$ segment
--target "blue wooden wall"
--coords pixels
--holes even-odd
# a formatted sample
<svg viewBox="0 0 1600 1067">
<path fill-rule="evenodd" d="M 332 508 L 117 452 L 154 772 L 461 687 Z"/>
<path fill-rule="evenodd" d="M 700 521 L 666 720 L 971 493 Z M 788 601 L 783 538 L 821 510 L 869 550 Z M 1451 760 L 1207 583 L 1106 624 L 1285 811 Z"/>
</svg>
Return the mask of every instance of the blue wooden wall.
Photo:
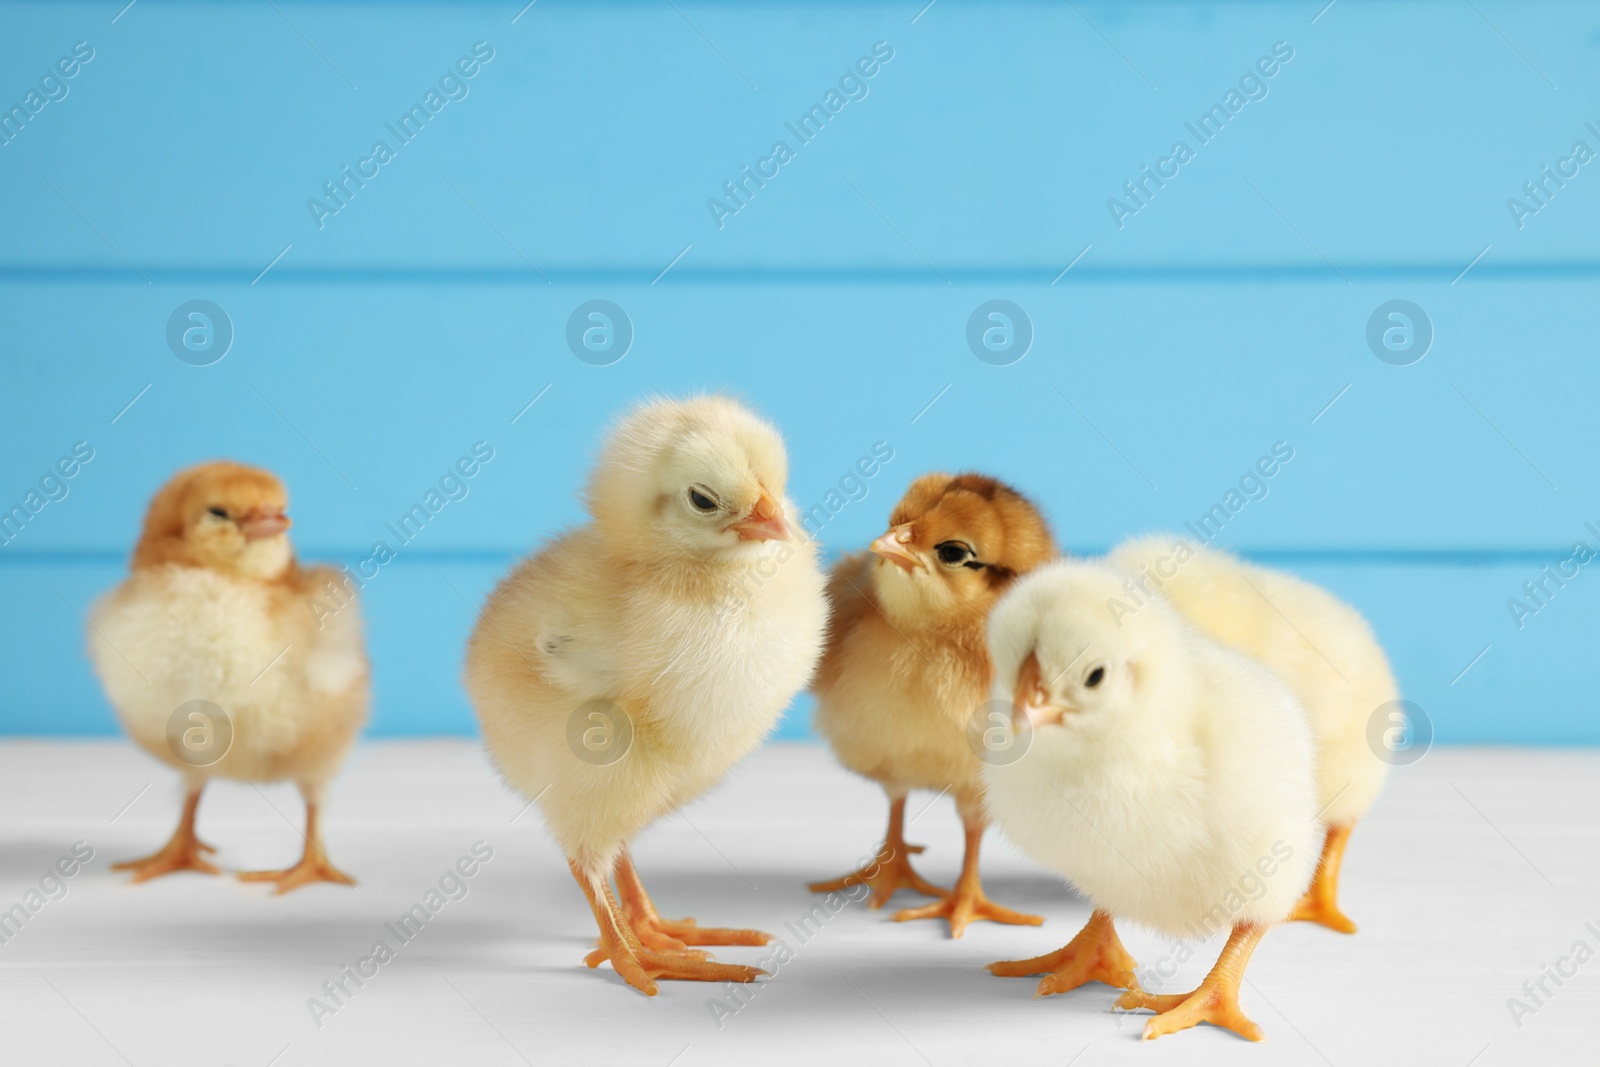
<svg viewBox="0 0 1600 1067">
<path fill-rule="evenodd" d="M 1075 551 L 1198 519 L 1280 441 L 1294 456 L 1226 525 L 1217 543 L 1324 582 L 1370 615 L 1441 742 L 1600 742 L 1592 672 L 1600 575 L 1544 580 L 1580 540 L 1600 550 L 1594 385 L 1600 251 L 1600 9 L 1579 2 L 1450 2 L 820 3 L 163 3 L 0 4 L 1 507 L 10 509 L 79 441 L 94 454 L 0 549 L 0 730 L 30 734 L 110 734 L 116 726 L 86 667 L 79 612 L 119 578 L 148 495 L 178 466 L 222 454 L 272 467 L 289 481 L 301 555 L 354 563 L 478 441 L 495 457 L 367 587 L 378 735 L 470 733 L 475 726 L 457 681 L 461 648 L 478 602 L 513 557 L 581 516 L 576 499 L 598 432 L 619 409 L 650 391 L 734 391 L 771 416 L 790 438 L 794 498 L 816 505 L 878 441 L 894 458 L 819 530 L 830 551 L 862 546 L 912 477 L 934 467 L 990 470 L 1034 492 Z M 599 298 L 623 308 L 634 336 L 620 362 L 580 361 L 566 341 L 573 310 Z M 1033 335 L 1024 359 L 978 358 L 966 337 L 973 310 L 994 299 L 1021 307 Z M 1369 318 L 1393 299 L 1419 306 L 1433 334 L 1421 361 L 1381 360 L 1368 343 Z M 233 332 L 225 358 L 180 360 L 168 343 L 169 318 L 195 299 L 220 306 Z M 786 736 L 808 736 L 804 698 L 785 720 Z"/>
</svg>

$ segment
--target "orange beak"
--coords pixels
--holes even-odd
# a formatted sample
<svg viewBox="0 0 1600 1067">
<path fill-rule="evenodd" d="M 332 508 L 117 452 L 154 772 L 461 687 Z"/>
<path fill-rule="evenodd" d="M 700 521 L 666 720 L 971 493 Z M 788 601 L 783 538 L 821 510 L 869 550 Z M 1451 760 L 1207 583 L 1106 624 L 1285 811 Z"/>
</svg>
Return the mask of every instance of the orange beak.
<svg viewBox="0 0 1600 1067">
<path fill-rule="evenodd" d="M 1020 667 L 1013 695 L 1013 726 L 1020 731 L 1024 726 L 1026 720 L 1031 720 L 1035 726 L 1062 722 L 1062 710 L 1049 704 L 1048 694 L 1043 684 L 1041 668 L 1035 652 L 1030 652 Z"/>
<path fill-rule="evenodd" d="M 925 569 L 924 563 L 906 547 L 912 537 L 910 524 L 902 524 L 891 529 L 874 541 L 869 547 L 871 552 L 891 562 L 909 572 L 915 569 Z"/>
<path fill-rule="evenodd" d="M 289 529 L 292 523 L 289 517 L 281 511 L 263 511 L 259 509 L 253 509 L 238 519 L 238 526 L 248 540 L 256 540 L 277 535 Z"/>
<path fill-rule="evenodd" d="M 747 516 L 731 524 L 727 529 L 734 531 L 741 540 L 775 540 L 786 541 L 790 539 L 790 530 L 781 508 L 764 490 Z"/>
</svg>

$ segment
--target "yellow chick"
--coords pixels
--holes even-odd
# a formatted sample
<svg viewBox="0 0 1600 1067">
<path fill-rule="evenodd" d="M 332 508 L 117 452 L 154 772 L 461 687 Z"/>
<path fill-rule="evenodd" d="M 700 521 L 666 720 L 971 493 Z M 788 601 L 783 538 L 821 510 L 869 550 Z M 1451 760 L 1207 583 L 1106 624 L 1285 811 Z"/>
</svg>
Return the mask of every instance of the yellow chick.
<svg viewBox="0 0 1600 1067">
<path fill-rule="evenodd" d="M 871 885 L 870 906 L 880 907 L 901 887 L 941 898 L 935 903 L 898 912 L 894 919 L 944 918 L 955 938 L 974 920 L 1037 925 L 1043 919 L 1004 908 L 984 897 L 979 874 L 979 849 L 985 826 L 979 770 L 983 739 L 994 733 L 987 714 L 992 674 L 983 630 L 991 607 L 1014 579 L 1057 555 L 1049 530 L 1038 510 L 1016 490 L 985 475 L 931 473 L 916 480 L 892 513 L 889 530 L 870 545 L 872 555 L 847 556 L 836 565 L 829 587 L 834 611 L 828 645 L 813 688 L 817 696 L 816 725 L 845 767 L 881 784 L 891 806 L 886 840 L 874 862 L 839 879 L 811 884 L 812 891 L 831 892 L 857 884 Z M 906 796 L 913 788 L 952 794 L 965 829 L 965 852 L 959 881 L 947 892 L 923 880 L 910 865 L 909 855 L 922 849 L 903 840 Z"/>
<path fill-rule="evenodd" d="M 196 838 L 195 819 L 203 787 L 214 777 L 261 783 L 293 780 L 305 799 L 305 847 L 299 864 L 285 870 L 240 873 L 245 881 L 274 881 L 279 895 L 315 881 L 355 884 L 326 859 L 318 819 L 327 785 L 337 773 L 367 715 L 370 675 L 354 591 L 339 570 L 297 565 L 288 536 L 287 495 L 280 481 L 267 471 L 230 462 L 211 462 L 178 473 L 152 499 L 132 561 L 131 576 L 97 603 L 90 614 L 89 653 L 107 695 L 132 740 L 182 775 L 187 793 L 179 826 L 165 846 L 149 857 L 115 865 L 133 872 L 135 883 L 180 870 L 219 873 L 203 854 L 216 851 Z"/>
<path fill-rule="evenodd" d="M 601 938 L 587 965 L 608 961 L 630 986 L 654 996 L 657 979 L 751 982 L 761 970 L 716 963 L 690 945 L 765 945 L 769 935 L 750 930 L 714 929 L 660 918 L 639 879 L 626 845 L 640 830 L 710 789 L 773 728 L 785 707 L 808 680 L 820 653 L 827 614 L 823 580 L 811 544 L 795 535 L 795 511 L 784 495 L 788 468 L 783 440 L 771 425 L 727 397 L 705 396 L 685 401 L 654 400 L 634 408 L 608 435 L 586 493 L 591 522 L 561 536 L 518 565 L 490 596 L 468 645 L 464 678 L 493 758 L 507 782 L 539 805 L 593 911 Z"/>
<path fill-rule="evenodd" d="M 1150 596 L 1163 595 L 1205 634 L 1256 659 L 1278 674 L 1304 704 L 1318 747 L 1317 785 L 1327 831 L 1318 868 L 1308 893 L 1291 918 L 1319 923 L 1343 933 L 1354 933 L 1357 926 L 1338 907 L 1337 894 L 1341 862 L 1352 828 L 1371 806 L 1385 782 L 1390 765 L 1374 753 L 1367 738 L 1368 722 L 1380 706 L 1398 699 L 1398 689 L 1386 657 L 1363 616 L 1325 590 L 1281 572 L 1245 564 L 1227 553 L 1195 547 L 1182 538 L 1167 536 L 1132 540 L 1115 549 L 1108 561 L 1131 573 L 1133 583 L 1119 599 L 1127 611 L 1137 611 Z"/>
<path fill-rule="evenodd" d="M 1063 949 L 1034 959 L 990 964 L 991 972 L 1008 977 L 1044 973 L 1039 994 L 1061 992 L 1094 979 L 1127 988 L 1117 1006 L 1159 1012 L 1145 1027 L 1146 1040 L 1207 1021 L 1258 1041 L 1262 1032 L 1238 1007 L 1239 984 L 1250 955 L 1268 928 L 1287 918 L 1310 882 L 1319 832 L 1313 775 L 1313 742 L 1302 707 L 1287 686 L 1265 666 L 1203 635 L 1161 598 L 1151 599 L 1132 616 L 1118 617 L 1108 607 L 1121 592 L 1126 573 L 1099 562 L 1058 562 L 1022 579 L 996 606 L 988 628 L 998 699 L 1008 700 L 1025 753 L 1013 763 L 983 767 L 989 813 L 1005 834 L 1036 860 L 1057 870 L 1091 899 L 1096 909 L 1087 927 Z M 1231 934 L 1216 964 L 1196 991 L 1173 996 L 1140 991 L 1113 920 L 1130 919 L 1178 939 L 1202 939 L 1227 928 Z"/>
</svg>

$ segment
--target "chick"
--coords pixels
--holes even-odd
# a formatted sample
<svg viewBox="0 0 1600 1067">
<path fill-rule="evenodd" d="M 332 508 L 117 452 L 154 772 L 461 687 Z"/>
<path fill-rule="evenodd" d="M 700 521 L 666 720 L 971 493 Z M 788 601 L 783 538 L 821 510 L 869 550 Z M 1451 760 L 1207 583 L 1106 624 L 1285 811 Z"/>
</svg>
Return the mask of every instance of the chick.
<svg viewBox="0 0 1600 1067">
<path fill-rule="evenodd" d="M 770 939 L 758 931 L 705 928 L 660 918 L 640 882 L 626 845 L 641 829 L 705 792 L 762 740 L 809 677 L 820 653 L 827 614 L 823 579 L 810 544 L 794 535 L 794 510 L 784 496 L 788 464 L 782 439 L 772 426 L 729 398 L 706 396 L 680 402 L 658 399 L 636 407 L 610 432 L 588 486 L 589 523 L 559 537 L 515 568 L 491 594 L 468 644 L 464 681 L 480 718 L 489 751 L 507 782 L 537 803 L 593 910 L 601 938 L 587 965 L 608 961 L 629 985 L 654 996 L 657 978 L 749 982 L 762 973 L 756 968 L 713 963 L 694 945 L 762 945 Z M 615 876 L 620 905 L 607 881 Z"/>
<path fill-rule="evenodd" d="M 293 780 L 306 805 L 305 847 L 299 864 L 285 870 L 240 873 L 245 881 L 274 881 L 279 894 L 316 881 L 355 884 L 326 859 L 318 819 L 327 785 L 339 770 L 368 712 L 369 674 L 355 592 L 337 569 L 298 566 L 288 536 L 287 495 L 278 478 L 263 470 L 231 462 L 211 462 L 180 472 L 153 497 L 132 560 L 130 577 L 96 604 L 90 615 L 89 652 L 106 694 L 133 741 L 182 774 L 186 795 L 179 827 L 164 847 L 149 857 L 115 865 L 132 872 L 135 883 L 180 870 L 219 873 L 203 854 L 216 851 L 195 836 L 195 819 L 203 787 L 214 777 L 257 783 Z"/>
<path fill-rule="evenodd" d="M 1135 576 L 1120 599 L 1126 611 L 1137 611 L 1150 596 L 1163 595 L 1197 627 L 1213 639 L 1253 657 L 1277 673 L 1303 702 L 1318 749 L 1317 785 L 1327 831 L 1319 864 L 1310 889 L 1291 918 L 1316 922 L 1341 932 L 1354 933 L 1357 927 L 1337 906 L 1340 865 L 1352 828 L 1371 806 L 1386 780 L 1389 764 L 1375 755 L 1367 740 L 1368 721 L 1379 707 L 1400 697 L 1388 661 L 1364 617 L 1323 589 L 1283 573 L 1245 564 L 1229 554 L 1197 547 L 1178 537 L 1136 539 L 1116 548 L 1108 560 Z"/>
<path fill-rule="evenodd" d="M 1109 607 L 1128 576 L 1101 562 L 1061 562 L 1022 580 L 996 607 L 988 629 L 998 697 L 1013 703 L 1015 729 L 1032 737 L 1024 756 L 1010 764 L 984 766 L 989 812 L 1005 833 L 1033 858 L 1059 871 L 1091 899 L 1097 910 L 1085 929 L 1061 951 L 1034 959 L 989 965 L 998 975 L 1047 974 L 1039 993 L 1059 992 L 1093 979 L 1128 988 L 1117 1006 L 1158 1011 L 1144 1030 L 1147 1039 L 1209 1021 L 1257 1041 L 1262 1031 L 1240 1011 L 1237 990 L 1247 961 L 1268 927 L 1287 918 L 1311 879 L 1318 827 L 1313 774 L 1313 743 L 1303 710 L 1290 690 L 1266 668 L 1204 636 L 1158 597 L 1130 616 L 1115 618 Z M 1216 965 L 1193 993 L 1161 996 L 1141 992 L 1112 923 L 1127 918 L 1179 939 L 1203 936 L 1232 927 Z"/>
<path fill-rule="evenodd" d="M 889 530 L 870 545 L 872 555 L 847 556 L 836 565 L 829 588 L 834 609 L 828 644 L 813 688 L 817 696 L 815 723 L 845 767 L 879 783 L 888 795 L 891 810 L 886 841 L 873 863 L 838 879 L 811 884 L 812 891 L 831 892 L 859 883 L 872 886 L 871 905 L 879 908 L 901 887 L 941 898 L 934 903 L 897 912 L 894 919 L 944 918 L 955 938 L 974 920 L 1037 925 L 1043 919 L 1001 907 L 984 897 L 979 874 L 979 848 L 985 827 L 979 771 L 983 738 L 994 736 L 988 708 L 992 674 L 983 631 L 991 607 L 1016 578 L 1057 555 L 1049 529 L 1037 509 L 1016 490 L 986 475 L 930 473 L 916 480 L 893 511 Z M 913 870 L 908 857 L 922 849 L 903 840 L 906 796 L 912 788 L 952 793 L 965 830 L 965 852 L 959 880 L 948 892 L 926 882 Z"/>
</svg>

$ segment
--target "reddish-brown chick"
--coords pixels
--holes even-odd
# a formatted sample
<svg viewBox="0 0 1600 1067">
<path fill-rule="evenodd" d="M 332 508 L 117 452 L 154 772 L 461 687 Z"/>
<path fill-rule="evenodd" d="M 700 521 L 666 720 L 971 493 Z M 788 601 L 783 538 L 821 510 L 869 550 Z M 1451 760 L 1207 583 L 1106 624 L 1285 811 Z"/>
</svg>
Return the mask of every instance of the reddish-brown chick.
<svg viewBox="0 0 1600 1067">
<path fill-rule="evenodd" d="M 1010 486 L 986 475 L 929 473 L 916 480 L 892 513 L 889 528 L 864 554 L 843 557 L 833 571 L 830 587 L 833 610 L 829 641 L 813 687 L 817 699 L 816 724 L 844 766 L 879 783 L 890 797 L 888 837 L 873 864 L 843 877 L 810 887 L 825 892 L 864 882 L 872 887 L 871 906 L 882 907 L 897 889 L 908 888 L 940 898 L 933 904 L 897 912 L 895 919 L 946 918 L 955 938 L 975 919 L 1036 925 L 1043 920 L 998 906 L 984 898 L 978 872 L 979 848 L 985 825 L 979 771 L 983 759 L 1004 760 L 1008 752 L 987 746 L 1000 740 L 1007 708 L 990 717 L 991 668 L 984 635 L 988 612 L 1014 579 L 1057 556 L 1049 528 L 1036 506 Z M 908 855 L 922 848 L 904 843 L 905 796 L 914 788 L 952 794 L 964 824 L 967 844 L 961 875 L 951 892 L 926 883 L 911 867 Z"/>
</svg>

